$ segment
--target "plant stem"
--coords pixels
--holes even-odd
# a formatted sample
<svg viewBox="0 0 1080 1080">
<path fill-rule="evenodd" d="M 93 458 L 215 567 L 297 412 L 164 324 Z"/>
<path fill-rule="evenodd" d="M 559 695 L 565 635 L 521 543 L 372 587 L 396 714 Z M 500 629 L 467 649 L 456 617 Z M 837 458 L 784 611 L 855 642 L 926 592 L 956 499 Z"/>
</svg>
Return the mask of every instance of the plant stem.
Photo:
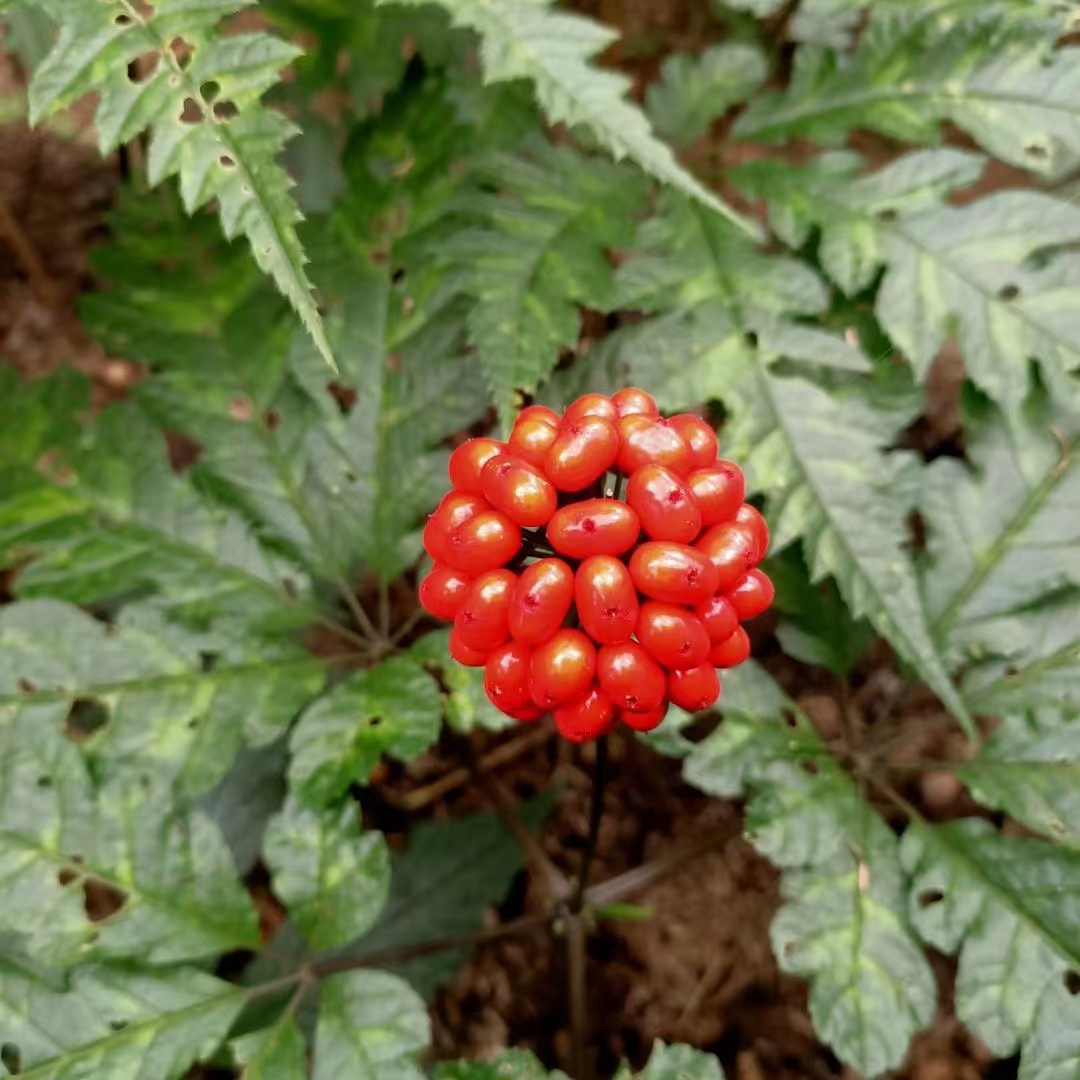
<svg viewBox="0 0 1080 1080">
<path fill-rule="evenodd" d="M 589 828 L 570 910 L 576 913 L 581 911 L 598 840 L 603 810 L 604 791 L 606 786 L 609 744 L 607 736 L 603 736 L 596 742 L 593 773 L 592 798 L 590 809 Z"/>
<path fill-rule="evenodd" d="M 580 913 L 573 913 L 567 918 L 566 927 L 567 969 L 572 1068 L 575 1080 L 592 1080 L 592 1062 L 588 1051 L 589 1035 L 589 1018 L 587 982 L 586 924 Z"/>
</svg>

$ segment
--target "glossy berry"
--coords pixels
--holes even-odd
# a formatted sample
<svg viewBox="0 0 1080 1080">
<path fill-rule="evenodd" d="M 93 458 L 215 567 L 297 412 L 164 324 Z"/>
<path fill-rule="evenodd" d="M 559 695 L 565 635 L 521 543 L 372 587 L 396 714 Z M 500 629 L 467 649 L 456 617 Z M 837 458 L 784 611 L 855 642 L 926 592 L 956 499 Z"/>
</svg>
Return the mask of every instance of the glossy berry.
<svg viewBox="0 0 1080 1080">
<path fill-rule="evenodd" d="M 656 402 L 646 391 L 633 387 L 620 389 L 611 396 L 611 402 L 614 407 L 619 418 L 631 415 L 641 415 L 651 418 L 656 418 L 660 415 Z"/>
<path fill-rule="evenodd" d="M 751 646 L 742 623 L 761 615 L 773 602 L 773 584 L 757 567 L 769 549 L 769 530 L 760 512 L 745 502 L 746 481 L 737 464 L 719 458 L 716 432 L 706 420 L 690 412 L 663 419 L 653 398 L 641 388 L 627 387 L 608 396 L 588 392 L 561 414 L 538 404 L 520 410 L 505 444 L 490 438 L 470 439 L 452 452 L 449 467 L 452 488 L 425 524 L 422 543 L 435 564 L 419 585 L 420 604 L 432 616 L 452 622 L 449 655 L 464 665 L 483 668 L 484 692 L 499 711 L 524 724 L 552 713 L 557 731 L 569 741 L 582 742 L 606 734 L 618 721 L 639 732 L 660 726 L 672 703 L 692 712 L 712 707 L 721 692 L 718 671 L 744 662 Z M 625 499 L 612 497 L 621 486 L 604 477 L 614 471 L 626 478 Z"/>
<path fill-rule="evenodd" d="M 583 559 L 593 555 L 620 555 L 631 548 L 639 536 L 640 526 L 636 513 L 623 502 L 609 498 L 596 498 L 573 503 L 556 511 L 547 527 L 547 536 L 553 548 L 560 553 L 576 559 Z"/>
<path fill-rule="evenodd" d="M 662 723 L 668 711 L 668 704 L 665 700 L 660 706 L 646 710 L 621 710 L 620 717 L 622 722 L 632 729 L 639 732 L 644 733 L 654 730 Z"/>
<path fill-rule="evenodd" d="M 739 624 L 740 617 L 730 599 L 722 595 L 716 595 L 697 607 L 693 610 L 705 627 L 710 640 L 714 644 L 724 641 L 733 633 Z"/>
<path fill-rule="evenodd" d="M 600 687 L 616 706 L 623 710 L 646 711 L 661 707 L 665 699 L 666 689 L 666 674 L 654 658 L 638 642 L 628 641 L 620 644 L 604 646 L 600 649 L 597 659 L 597 677 Z"/>
<path fill-rule="evenodd" d="M 484 667 L 490 653 L 486 650 L 480 650 L 474 649 L 463 643 L 455 626 L 451 631 L 449 638 L 448 650 L 451 657 L 463 666 L 474 667 Z"/>
<path fill-rule="evenodd" d="M 569 741 L 577 743 L 587 742 L 608 733 L 612 726 L 615 718 L 615 709 L 609 698 L 597 687 L 593 686 L 581 696 L 555 709 L 553 715 L 556 728 L 560 734 Z"/>
<path fill-rule="evenodd" d="M 451 483 L 457 492 L 478 494 L 482 491 L 481 482 L 481 472 L 487 461 L 505 451 L 504 444 L 484 437 L 469 440 L 454 450 L 450 457 L 448 470 Z"/>
<path fill-rule="evenodd" d="M 693 469 L 705 468 L 714 464 L 718 455 L 718 441 L 714 429 L 702 418 L 693 414 L 680 414 L 670 418 L 667 423 L 679 433 L 690 448 Z"/>
<path fill-rule="evenodd" d="M 745 479 L 741 470 L 732 463 L 720 460 L 711 465 L 694 471 L 687 477 L 687 485 L 693 494 L 701 512 L 703 526 L 710 526 L 734 520 L 745 495 Z"/>
<path fill-rule="evenodd" d="M 659 465 L 645 465 L 630 476 L 626 489 L 626 501 L 638 515 L 642 529 L 651 539 L 672 541 L 684 544 L 692 543 L 698 536 L 702 527 L 702 515 L 693 493 L 684 481 L 669 469 Z"/>
<path fill-rule="evenodd" d="M 755 564 L 758 544 L 750 529 L 735 522 L 728 522 L 711 528 L 697 543 L 696 548 L 708 557 L 717 571 L 716 590 L 723 593 L 735 587 Z"/>
<path fill-rule="evenodd" d="M 696 605 L 710 598 L 717 590 L 717 572 L 707 555 L 689 546 L 663 541 L 650 541 L 637 548 L 632 555 L 629 566 L 634 583 L 642 593 L 654 599 L 674 604 Z"/>
<path fill-rule="evenodd" d="M 484 688 L 489 699 L 498 709 L 507 710 L 535 709 L 529 690 L 528 675 L 531 652 L 527 647 L 517 642 L 510 642 L 499 647 L 491 653 L 485 665 Z"/>
<path fill-rule="evenodd" d="M 541 406 L 530 406 L 519 414 L 513 426 L 507 445 L 508 452 L 538 467 L 542 467 L 547 453 L 558 432 L 559 418 L 553 411 Z"/>
<path fill-rule="evenodd" d="M 619 452 L 619 436 L 614 426 L 607 418 L 587 414 L 567 424 L 565 420 L 545 456 L 543 469 L 550 480 L 560 491 L 575 492 L 586 488 L 602 476 L 614 463 Z"/>
<path fill-rule="evenodd" d="M 753 568 L 736 588 L 728 593 L 727 597 L 737 614 L 740 621 L 748 621 L 764 613 L 771 605 L 775 596 L 775 589 L 770 579 L 759 569 Z"/>
<path fill-rule="evenodd" d="M 639 416 L 629 416 L 619 420 L 618 429 L 620 441 L 617 460 L 619 470 L 628 476 L 645 465 L 658 464 L 667 467 L 680 476 L 688 474 L 693 468 L 693 456 L 689 446 L 676 429 L 669 426 L 667 421 Z"/>
<path fill-rule="evenodd" d="M 557 494 L 554 487 L 541 470 L 522 459 L 501 453 L 488 460 L 481 473 L 482 494 L 494 508 L 502 512 L 514 523 L 523 527 L 545 526 L 557 507 Z"/>
<path fill-rule="evenodd" d="M 537 647 L 531 655 L 529 673 L 529 688 L 533 702 L 540 707 L 549 708 L 571 701 L 585 693 L 593 681 L 596 667 L 596 651 L 592 642 L 580 630 L 564 628 L 559 630 L 547 641 Z"/>
<path fill-rule="evenodd" d="M 770 540 L 769 530 L 764 518 L 756 508 L 749 504 L 744 504 L 739 507 L 735 517 L 736 522 L 750 529 L 754 536 L 757 544 L 755 556 L 755 563 L 764 559 L 768 551 Z"/>
<path fill-rule="evenodd" d="M 500 512 L 489 510 L 476 515 L 447 534 L 445 555 L 442 561 L 457 569 L 467 573 L 476 574 L 502 566 L 513 558 L 521 547 L 521 529 Z"/>
<path fill-rule="evenodd" d="M 669 674 L 667 687 L 669 701 L 689 712 L 700 712 L 710 707 L 718 700 L 721 690 L 719 678 L 714 667 L 708 663 L 693 668 L 672 670 Z"/>
<path fill-rule="evenodd" d="M 612 644 L 629 639 L 635 629 L 639 611 L 638 597 L 630 572 L 622 561 L 612 556 L 600 555 L 589 557 L 583 561 L 575 577 L 574 597 L 579 620 L 584 631 L 598 644 Z"/>
<path fill-rule="evenodd" d="M 713 646 L 708 655 L 708 662 L 716 668 L 731 668 L 740 665 L 749 658 L 751 650 L 749 638 L 745 630 L 740 625 L 727 640 Z"/>
<path fill-rule="evenodd" d="M 705 662 L 709 654 L 710 644 L 706 630 L 700 619 L 684 608 L 672 604 L 650 601 L 641 605 L 636 635 L 639 641 L 653 658 L 663 666 L 672 669 L 695 667 Z"/>
<path fill-rule="evenodd" d="M 606 420 L 614 422 L 618 415 L 616 406 L 611 399 L 604 395 L 597 393 L 587 393 L 567 407 L 562 418 L 562 426 L 565 427 L 578 421 L 584 417 L 589 416 L 601 417 Z"/>
<path fill-rule="evenodd" d="M 517 582 L 516 576 L 508 570 L 500 569 L 482 574 L 471 583 L 454 620 L 454 628 L 460 642 L 469 648 L 479 651 L 490 651 L 505 642 L 510 636 L 508 617 L 512 595 Z"/>
<path fill-rule="evenodd" d="M 468 576 L 450 567 L 437 563 L 419 585 L 419 600 L 424 609 L 435 618 L 447 621 L 453 620 L 463 601 L 471 580 Z"/>
<path fill-rule="evenodd" d="M 516 641 L 532 646 L 545 642 L 560 628 L 570 609 L 574 595 L 574 573 L 568 565 L 560 559 L 547 558 L 528 566 L 521 574 L 512 596 L 508 619 L 510 633 Z"/>
</svg>

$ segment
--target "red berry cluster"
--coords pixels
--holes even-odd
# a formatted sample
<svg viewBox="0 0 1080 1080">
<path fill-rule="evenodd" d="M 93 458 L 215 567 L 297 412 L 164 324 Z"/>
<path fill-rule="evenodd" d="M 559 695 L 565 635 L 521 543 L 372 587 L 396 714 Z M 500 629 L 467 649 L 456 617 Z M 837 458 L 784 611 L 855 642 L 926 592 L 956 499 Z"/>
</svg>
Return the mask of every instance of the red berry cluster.
<svg viewBox="0 0 1080 1080">
<path fill-rule="evenodd" d="M 670 702 L 693 712 L 712 706 L 721 694 L 717 669 L 735 667 L 750 656 L 749 638 L 739 623 L 765 612 L 774 596 L 772 583 L 756 566 L 766 553 L 770 537 L 763 517 L 744 500 L 745 480 L 738 466 L 719 458 L 715 431 L 692 413 L 661 419 L 655 401 L 641 389 L 625 388 L 610 396 L 585 394 L 559 415 L 544 406 L 529 406 L 519 414 L 507 443 L 477 437 L 456 448 L 449 461 L 452 487 L 424 528 L 424 546 L 436 565 L 420 585 L 420 602 L 431 615 L 454 623 L 449 645 L 451 655 L 464 666 L 484 666 L 486 695 L 502 712 L 521 721 L 534 721 L 551 710 L 561 735 L 581 742 L 608 732 L 618 718 L 637 731 L 650 731 L 662 721 Z M 609 470 L 628 478 L 624 502 L 602 489 Z"/>
</svg>

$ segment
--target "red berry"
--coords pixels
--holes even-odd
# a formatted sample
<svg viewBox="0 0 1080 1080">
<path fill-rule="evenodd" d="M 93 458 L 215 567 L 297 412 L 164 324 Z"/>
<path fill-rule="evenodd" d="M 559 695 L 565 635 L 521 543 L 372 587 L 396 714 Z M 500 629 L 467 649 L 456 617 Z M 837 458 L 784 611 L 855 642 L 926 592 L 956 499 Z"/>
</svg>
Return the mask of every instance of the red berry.
<svg viewBox="0 0 1080 1080">
<path fill-rule="evenodd" d="M 672 471 L 660 465 L 645 465 L 630 476 L 626 491 L 626 501 L 638 515 L 643 530 L 652 540 L 665 540 L 688 544 L 696 539 L 702 528 L 702 516 L 690 488 Z"/>
<path fill-rule="evenodd" d="M 771 580 L 760 570 L 755 568 L 750 570 L 745 578 L 727 596 L 740 621 L 747 621 L 764 613 L 771 605 L 775 596 L 775 590 Z"/>
<path fill-rule="evenodd" d="M 616 407 L 610 398 L 598 393 L 587 393 L 569 405 L 564 412 L 561 425 L 564 429 L 569 425 L 586 416 L 601 417 L 613 423 L 617 417 Z"/>
<path fill-rule="evenodd" d="M 727 640 L 713 646 L 708 655 L 708 662 L 716 668 L 732 668 L 738 666 L 749 658 L 751 650 L 749 638 L 745 630 L 740 625 Z"/>
<path fill-rule="evenodd" d="M 613 724 L 615 717 L 615 709 L 610 700 L 601 690 L 594 685 L 583 695 L 553 711 L 554 721 L 557 729 L 562 736 L 572 742 L 581 743 L 595 739 L 609 732 Z"/>
<path fill-rule="evenodd" d="M 693 668 L 672 670 L 668 677 L 668 697 L 671 702 L 689 712 L 700 712 L 712 706 L 719 699 L 721 688 L 719 678 L 714 667 L 706 663 Z"/>
<path fill-rule="evenodd" d="M 639 611 L 638 597 L 630 574 L 625 564 L 612 556 L 601 555 L 587 558 L 578 569 L 575 579 L 575 597 L 577 613 L 584 631 L 597 643 L 609 644 L 627 640 L 634 631 Z"/>
<path fill-rule="evenodd" d="M 500 710 L 506 715 L 520 722 L 533 722 L 541 718 L 546 715 L 546 711 L 534 705 L 529 705 L 519 709 L 514 709 L 504 708 Z"/>
<path fill-rule="evenodd" d="M 474 649 L 465 644 L 461 640 L 456 627 L 450 631 L 448 650 L 451 657 L 463 666 L 474 667 L 481 667 L 485 666 L 489 651 Z"/>
<path fill-rule="evenodd" d="M 454 488 L 459 492 L 479 494 L 482 490 L 480 475 L 485 463 L 496 455 L 505 452 L 504 444 L 488 438 L 476 438 L 467 441 L 453 451 L 449 461 L 449 477 Z"/>
<path fill-rule="evenodd" d="M 664 420 L 632 415 L 621 419 L 617 425 L 621 444 L 618 453 L 617 464 L 620 471 L 628 476 L 646 464 L 658 464 L 667 467 L 679 476 L 683 476 L 690 472 L 693 466 L 693 457 L 689 446 L 679 433 Z"/>
<path fill-rule="evenodd" d="M 452 621 L 460 608 L 470 584 L 470 578 L 453 568 L 437 563 L 419 585 L 419 598 L 421 604 L 427 612 L 436 618 L 446 621 Z"/>
<path fill-rule="evenodd" d="M 648 601 L 641 605 L 636 634 L 637 638 L 654 659 L 669 669 L 691 668 L 704 663 L 709 654 L 710 642 L 703 624 L 697 617 L 683 608 L 667 603 Z"/>
<path fill-rule="evenodd" d="M 666 686 L 666 675 L 654 658 L 638 642 L 629 641 L 614 645 L 606 645 L 599 650 L 597 662 L 597 678 L 602 690 L 620 709 L 647 711 L 660 707 L 665 702 Z"/>
<path fill-rule="evenodd" d="M 702 417 L 687 413 L 670 417 L 668 422 L 682 437 L 690 448 L 694 470 L 711 466 L 717 461 L 719 447 L 715 431 Z"/>
<path fill-rule="evenodd" d="M 572 558 L 583 559 L 593 555 L 618 555 L 632 547 L 639 537 L 640 525 L 636 513 L 623 502 L 608 497 L 580 501 L 561 508 L 555 512 L 547 526 L 547 537 L 555 550 Z"/>
<path fill-rule="evenodd" d="M 739 617 L 731 601 L 723 595 L 717 595 L 695 608 L 695 613 L 705 626 L 710 641 L 714 644 L 724 641 L 734 632 L 739 623 Z"/>
<path fill-rule="evenodd" d="M 557 507 L 557 493 L 547 477 L 536 467 L 519 458 L 506 455 L 498 455 L 488 460 L 481 473 L 481 483 L 484 496 L 494 508 L 502 512 L 518 525 L 526 527 L 545 526 Z"/>
<path fill-rule="evenodd" d="M 478 574 L 502 566 L 516 555 L 521 546 L 521 530 L 503 514 L 493 510 L 489 510 L 476 515 L 449 533 L 446 539 L 446 551 L 442 560 L 455 568 L 471 574 Z"/>
<path fill-rule="evenodd" d="M 690 546 L 663 541 L 649 541 L 635 550 L 629 563 L 630 573 L 637 588 L 651 598 L 673 604 L 700 604 L 710 597 L 717 591 L 717 572 L 706 555 Z"/>
<path fill-rule="evenodd" d="M 745 494 L 745 479 L 741 470 L 731 462 L 719 460 L 714 465 L 696 470 L 690 474 L 686 481 L 700 508 L 704 527 L 711 526 L 722 522 L 734 520 Z"/>
<path fill-rule="evenodd" d="M 757 541 L 750 529 L 734 522 L 725 522 L 708 530 L 695 546 L 710 559 L 717 571 L 717 591 L 725 592 L 739 583 L 756 562 Z"/>
<path fill-rule="evenodd" d="M 509 638 L 508 617 L 513 591 L 517 582 L 516 576 L 508 570 L 492 570 L 479 576 L 470 586 L 455 618 L 454 627 L 460 641 L 473 650 L 490 652 Z"/>
<path fill-rule="evenodd" d="M 621 389 L 611 396 L 611 401 L 619 418 L 631 415 L 641 415 L 651 418 L 659 417 L 659 411 L 655 400 L 645 391 L 638 388 L 630 387 Z"/>
<path fill-rule="evenodd" d="M 759 562 L 764 559 L 768 551 L 770 540 L 770 535 L 767 523 L 759 511 L 751 505 L 743 503 L 739 508 L 735 516 L 736 522 L 750 529 L 754 536 L 757 544 L 754 563 Z"/>
<path fill-rule="evenodd" d="M 549 558 L 540 560 L 525 568 L 521 574 L 512 597 L 508 619 L 510 632 L 515 640 L 528 645 L 537 645 L 547 640 L 559 629 L 571 606 L 574 592 L 574 574 L 568 565 L 560 559 Z"/>
<path fill-rule="evenodd" d="M 535 649 L 530 660 L 529 687 L 532 700 L 537 706 L 549 709 L 583 695 L 592 683 L 596 666 L 596 651 L 592 642 L 580 630 L 564 628 L 556 632 L 548 641 L 541 644 Z"/>
<path fill-rule="evenodd" d="M 531 653 L 527 647 L 517 642 L 511 642 L 501 646 L 491 653 L 485 665 L 484 688 L 489 699 L 498 709 L 505 710 L 535 709 L 528 688 L 528 672 Z"/>
<path fill-rule="evenodd" d="M 661 705 L 649 710 L 633 710 L 625 709 L 621 711 L 620 718 L 625 724 L 634 730 L 643 733 L 651 731 L 660 726 L 668 711 L 668 702 L 664 701 Z"/>
<path fill-rule="evenodd" d="M 508 451 L 535 466 L 542 468 L 547 452 L 557 435 L 559 419 L 553 411 L 542 406 L 530 406 L 518 415 L 507 443 Z"/>
<path fill-rule="evenodd" d="M 619 438 L 615 428 L 609 420 L 599 416 L 587 415 L 568 422 L 564 420 L 556 437 L 547 451 L 544 462 L 544 469 L 549 479 L 560 491 L 575 492 L 586 488 L 604 474 L 614 463 L 619 450 Z"/>
<path fill-rule="evenodd" d="M 428 518 L 423 533 L 423 545 L 428 554 L 437 562 L 446 562 L 449 550 L 449 535 L 456 529 L 477 515 L 490 509 L 486 501 L 478 495 L 449 492 L 441 501 L 435 512 Z"/>
</svg>

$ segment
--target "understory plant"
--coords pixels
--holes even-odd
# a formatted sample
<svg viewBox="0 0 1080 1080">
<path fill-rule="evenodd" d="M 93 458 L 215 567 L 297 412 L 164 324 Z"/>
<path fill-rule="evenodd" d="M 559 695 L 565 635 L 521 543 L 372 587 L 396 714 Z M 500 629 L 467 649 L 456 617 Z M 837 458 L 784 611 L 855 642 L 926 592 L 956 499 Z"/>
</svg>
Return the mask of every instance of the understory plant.
<svg viewBox="0 0 1080 1080">
<path fill-rule="evenodd" d="M 138 363 L 141 376 L 124 400 L 92 408 L 87 382 L 69 371 L 31 382 L 0 366 L 0 701 L 0 1072 L 37 1080 L 170 1080 L 214 1069 L 258 1080 L 487 1080 L 560 1076 L 520 1048 L 495 1061 L 432 1064 L 427 1002 L 478 942 L 531 931 L 566 941 L 573 1075 L 587 1080 L 604 1017 L 589 1014 L 590 935 L 665 867 L 602 882 L 589 873 L 600 805 L 575 875 L 559 872 L 533 836 L 544 808 L 512 805 L 477 735 L 513 725 L 484 697 L 482 671 L 449 660 L 446 637 L 416 602 L 423 524 L 445 490 L 449 451 L 469 435 L 506 436 L 521 406 L 641 386 L 670 414 L 694 409 L 710 419 L 769 524 L 777 617 L 752 631 L 759 659 L 725 675 L 719 711 L 703 721 L 674 709 L 647 741 L 707 795 L 743 801 L 747 837 L 779 871 L 783 901 L 770 935 L 779 968 L 805 981 L 814 1031 L 842 1063 L 866 1078 L 901 1069 L 913 1038 L 933 1022 L 943 992 L 928 955 L 941 953 L 958 1021 L 1025 1080 L 1080 1076 L 1080 221 L 1080 14 L 1055 0 L 741 0 L 696 5 L 692 45 L 625 38 L 578 10 L 541 0 L 6 0 L 9 41 L 29 58 L 28 114 L 35 121 L 96 95 L 95 128 L 103 154 L 122 153 L 128 171 L 80 309 L 85 328 L 111 354 Z M 442 738 L 489 797 L 493 813 L 421 823 L 394 854 L 361 810 L 387 764 L 420 757 Z M 962 739 L 956 755 L 891 766 L 892 713 L 918 682 Z M 719 1080 L 722 1062 L 704 1048 L 659 1045 L 619 1080 Z M 486 923 L 524 866 L 550 878 L 550 907 Z M 919 796 L 919 770 L 953 774 L 966 794 L 944 821 Z M 896 690 L 873 716 L 852 705 L 853 691 L 883 656 Z M 822 733 L 798 702 L 804 682 L 836 696 L 839 731 Z M 947 431 L 925 403 L 943 370 L 958 384 Z M 285 915 L 271 934 L 252 900 L 262 882 Z M 603 752 L 582 760 L 603 779 Z"/>
</svg>

